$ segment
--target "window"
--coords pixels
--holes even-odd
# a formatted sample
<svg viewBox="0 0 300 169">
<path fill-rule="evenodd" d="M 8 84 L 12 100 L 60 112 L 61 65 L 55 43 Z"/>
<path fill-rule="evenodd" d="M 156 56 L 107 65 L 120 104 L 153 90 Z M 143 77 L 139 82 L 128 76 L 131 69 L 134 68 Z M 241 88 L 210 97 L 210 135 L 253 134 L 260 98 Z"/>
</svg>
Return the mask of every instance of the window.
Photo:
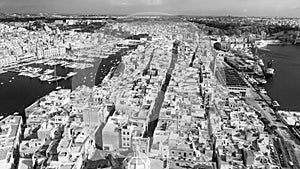
<svg viewBox="0 0 300 169">
<path fill-rule="evenodd" d="M 128 131 L 127 134 L 128 135 L 130 135 Z"/>
</svg>

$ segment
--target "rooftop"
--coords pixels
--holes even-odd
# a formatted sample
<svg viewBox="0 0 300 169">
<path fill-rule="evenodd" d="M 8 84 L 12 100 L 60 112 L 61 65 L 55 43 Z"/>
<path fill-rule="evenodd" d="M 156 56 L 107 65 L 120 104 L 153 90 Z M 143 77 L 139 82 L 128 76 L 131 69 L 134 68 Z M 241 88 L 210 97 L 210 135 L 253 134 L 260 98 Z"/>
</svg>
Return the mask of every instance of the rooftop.
<svg viewBox="0 0 300 169">
<path fill-rule="evenodd" d="M 241 77 L 236 70 L 229 68 L 224 68 L 225 77 L 226 83 L 227 86 L 242 87 L 249 87 L 248 85 Z"/>
</svg>

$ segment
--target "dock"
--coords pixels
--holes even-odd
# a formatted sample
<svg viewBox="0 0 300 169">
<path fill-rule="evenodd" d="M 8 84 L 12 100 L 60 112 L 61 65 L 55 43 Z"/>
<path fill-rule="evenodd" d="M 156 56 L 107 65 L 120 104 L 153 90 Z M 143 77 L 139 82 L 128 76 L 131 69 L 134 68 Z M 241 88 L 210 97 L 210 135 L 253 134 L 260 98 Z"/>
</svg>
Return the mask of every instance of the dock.
<svg viewBox="0 0 300 169">
<path fill-rule="evenodd" d="M 0 74 L 1 74 L 8 72 L 2 69 L 0 69 Z"/>
</svg>

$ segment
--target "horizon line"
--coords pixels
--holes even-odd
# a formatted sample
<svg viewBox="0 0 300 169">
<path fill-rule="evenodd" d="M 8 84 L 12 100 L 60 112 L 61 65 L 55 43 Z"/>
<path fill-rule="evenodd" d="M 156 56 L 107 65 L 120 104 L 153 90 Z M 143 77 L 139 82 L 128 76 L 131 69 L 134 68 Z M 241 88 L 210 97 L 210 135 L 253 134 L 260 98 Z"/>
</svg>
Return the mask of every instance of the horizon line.
<svg viewBox="0 0 300 169">
<path fill-rule="evenodd" d="M 300 18 L 300 16 L 275 16 L 269 15 L 261 16 L 263 15 L 258 16 L 252 15 L 236 15 L 226 14 L 222 15 L 206 14 L 175 14 L 163 12 L 141 12 L 137 13 L 119 14 L 113 14 L 105 13 L 107 14 L 101 13 L 103 14 L 89 13 L 69 13 L 45 12 L 38 12 L 34 13 L 30 12 L 14 12 L 12 13 L 0 12 L 0 14 L 11 15 L 17 14 L 22 15 L 38 15 L 42 14 L 55 15 L 85 15 L 104 16 L 131 16 L 135 14 L 144 13 L 154 13 L 169 14 L 167 15 L 155 15 L 157 16 L 186 16 L 205 17 L 244 17 L 263 18 Z M 146 16 L 151 16 L 151 15 L 143 15 Z M 143 16 L 142 14 L 141 16 Z"/>
</svg>

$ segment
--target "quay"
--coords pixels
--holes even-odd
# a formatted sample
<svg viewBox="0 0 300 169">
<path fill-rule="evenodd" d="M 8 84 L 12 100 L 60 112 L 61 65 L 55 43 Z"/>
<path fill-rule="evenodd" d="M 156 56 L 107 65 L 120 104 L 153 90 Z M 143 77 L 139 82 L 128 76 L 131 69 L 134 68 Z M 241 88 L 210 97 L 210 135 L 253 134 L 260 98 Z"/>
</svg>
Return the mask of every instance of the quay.
<svg viewBox="0 0 300 169">
<path fill-rule="evenodd" d="M 2 69 L 0 69 L 0 74 L 1 74 L 8 72 Z"/>
</svg>

